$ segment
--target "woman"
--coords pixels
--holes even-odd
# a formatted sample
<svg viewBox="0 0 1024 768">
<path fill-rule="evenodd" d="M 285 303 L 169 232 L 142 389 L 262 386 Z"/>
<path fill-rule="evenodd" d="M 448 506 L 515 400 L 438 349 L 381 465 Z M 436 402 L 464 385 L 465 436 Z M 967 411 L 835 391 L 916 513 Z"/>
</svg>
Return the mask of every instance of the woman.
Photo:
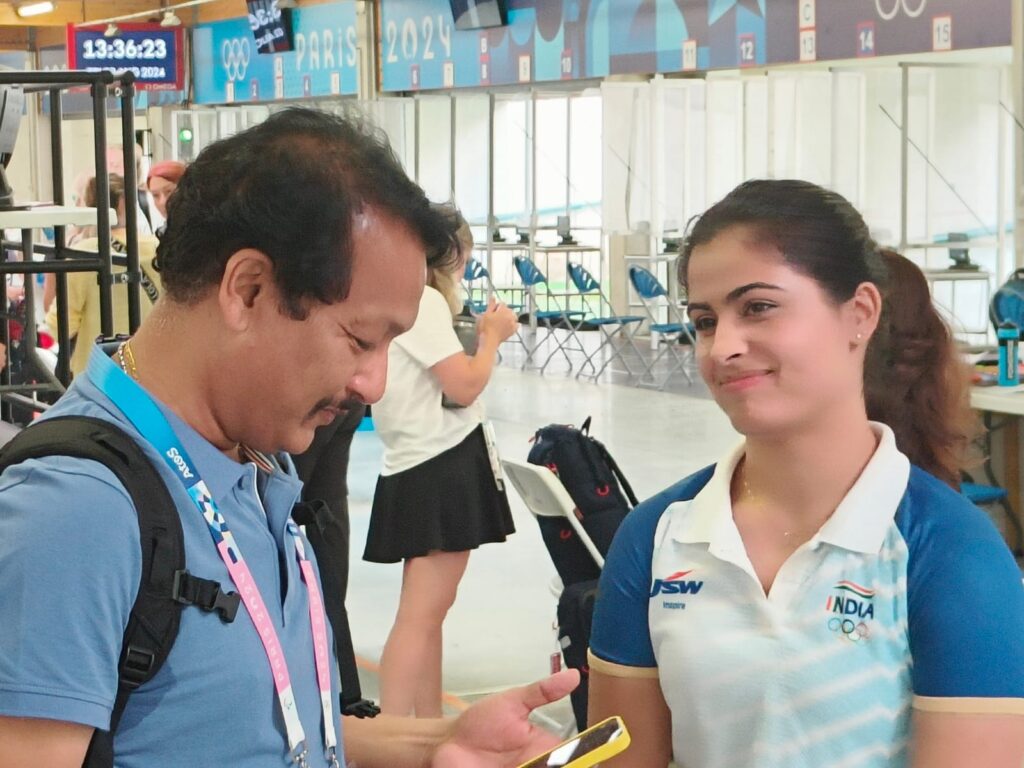
<svg viewBox="0 0 1024 768">
<path fill-rule="evenodd" d="M 77 340 L 70 361 L 71 371 L 75 376 L 85 370 L 92 345 L 100 333 L 99 291 L 94 272 L 68 273 L 68 316 L 70 335 Z M 148 315 L 160 293 L 159 277 L 153 265 L 158 240 L 151 235 L 138 235 L 139 262 L 143 275 L 140 306 L 142 319 Z M 108 177 L 110 205 L 116 210 L 118 226 L 111 230 L 111 253 L 123 256 L 126 250 L 127 233 L 124 227 L 125 217 L 125 191 L 123 177 L 112 174 Z M 127 286 L 118 282 L 111 287 L 114 333 L 129 333 Z M 96 207 L 96 183 L 94 177 L 87 183 L 84 193 L 84 203 L 90 207 Z M 93 236 L 75 242 L 74 248 L 86 251 L 98 251 L 99 239 Z M 57 307 L 55 301 L 50 307 L 46 321 L 50 329 L 57 333 Z M 114 266 L 114 273 L 125 272 L 125 268 Z"/>
<path fill-rule="evenodd" d="M 146 187 L 161 218 L 165 223 L 167 218 L 167 204 L 170 197 L 176 189 L 186 168 L 185 164 L 177 161 L 168 160 L 155 163 L 151 168 L 146 178 Z M 166 224 L 161 224 L 157 231 L 158 236 Z"/>
<path fill-rule="evenodd" d="M 680 278 L 687 288 L 702 377 L 744 441 L 717 464 L 685 479 L 634 510 L 618 532 L 603 571 L 591 642 L 590 720 L 622 712 L 632 733 L 632 748 L 612 765 L 665 766 L 672 759 L 686 768 L 729 766 L 879 766 L 1019 768 L 1024 754 L 1024 589 L 1009 551 L 985 516 L 942 481 L 909 464 L 888 426 L 868 420 L 864 397 L 864 355 L 883 318 L 884 263 L 861 217 L 842 197 L 801 181 L 752 181 L 740 186 L 696 221 L 680 257 Z"/>
<path fill-rule="evenodd" d="M 499 345 L 515 332 L 518 317 L 507 307 L 493 301 L 478 321 L 478 344 L 475 354 L 467 355 L 453 328 L 453 316 L 463 308 L 460 281 L 464 259 L 458 259 L 453 272 L 431 270 L 413 329 L 395 339 L 389 351 L 388 376 L 384 395 L 371 412 L 384 449 L 383 469 L 376 488 L 364 559 L 384 563 L 404 561 L 403 580 L 397 616 L 381 656 L 380 689 L 382 712 L 404 716 L 441 717 L 442 624 L 455 596 L 471 550 L 485 543 L 503 541 L 514 529 L 494 447 L 477 400 L 491 377 Z M 463 221 L 458 245 L 464 258 L 472 247 L 472 235 Z M 464 407 L 443 407 L 442 397 Z"/>
</svg>

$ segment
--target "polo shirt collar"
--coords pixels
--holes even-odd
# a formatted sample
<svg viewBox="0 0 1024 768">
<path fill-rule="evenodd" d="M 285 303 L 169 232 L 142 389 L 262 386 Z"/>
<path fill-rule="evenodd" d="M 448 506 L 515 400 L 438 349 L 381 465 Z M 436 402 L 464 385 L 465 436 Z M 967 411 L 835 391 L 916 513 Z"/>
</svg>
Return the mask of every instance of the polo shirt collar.
<svg viewBox="0 0 1024 768">
<path fill-rule="evenodd" d="M 894 434 L 888 426 L 875 422 L 869 422 L 879 441 L 873 455 L 855 483 L 823 526 L 811 540 L 812 545 L 821 542 L 853 551 L 871 554 L 879 552 L 907 487 L 910 470 L 909 460 L 896 447 Z M 732 552 L 741 540 L 732 515 L 731 482 L 735 469 L 745 453 L 745 440 L 734 448 L 717 464 L 710 480 L 688 505 L 686 513 L 672 515 L 669 532 L 673 539 L 682 543 L 708 543 L 710 551 Z"/>
<path fill-rule="evenodd" d="M 685 514 L 673 514 L 669 533 L 673 539 L 682 543 L 708 543 L 713 554 L 732 552 L 738 547 L 742 550 L 742 543 L 732 516 L 731 493 L 731 479 L 738 464 L 745 454 L 745 440 L 737 445 L 717 463 L 711 478 L 690 502 L 682 502 L 689 507 Z"/>
<path fill-rule="evenodd" d="M 153 396 L 149 395 L 167 420 L 176 436 L 193 461 L 215 501 L 222 504 L 235 486 L 251 472 L 248 466 L 231 460 L 178 416 L 168 407 Z M 75 385 L 81 394 L 108 412 L 118 424 L 128 427 L 129 432 L 140 434 L 135 427 L 105 393 L 94 384 L 92 375 L 76 376 Z M 97 346 L 93 347 L 86 372 L 104 373 L 108 366 L 118 368 L 117 364 Z"/>
<path fill-rule="evenodd" d="M 894 433 L 886 424 L 871 422 L 872 428 L 879 440 L 877 448 L 858 479 L 815 537 L 819 540 L 848 550 L 869 554 L 877 554 L 881 549 L 898 507 L 906 491 L 910 473 L 910 461 L 897 449 Z"/>
</svg>

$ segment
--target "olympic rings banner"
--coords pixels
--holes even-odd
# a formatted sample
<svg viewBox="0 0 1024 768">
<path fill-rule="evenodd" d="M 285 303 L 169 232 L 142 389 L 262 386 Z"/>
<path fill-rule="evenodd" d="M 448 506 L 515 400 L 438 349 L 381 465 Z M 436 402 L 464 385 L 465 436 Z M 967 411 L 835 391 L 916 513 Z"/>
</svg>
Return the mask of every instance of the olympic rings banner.
<svg viewBox="0 0 1024 768">
<path fill-rule="evenodd" d="M 688 71 L 1011 45 L 1011 3 L 1001 0 L 728 0 L 508 0 L 508 26 L 484 30 L 455 30 L 448 0 L 381 0 L 379 58 L 384 91 L 405 91 L 595 78 L 609 75 Z"/>
<path fill-rule="evenodd" d="M 198 104 L 217 104 L 295 99 L 358 94 L 358 58 L 356 28 L 356 9 L 354 0 L 293 9 L 292 14 L 294 51 L 258 55 L 248 16 L 200 25 L 192 31 L 194 100 Z"/>
</svg>

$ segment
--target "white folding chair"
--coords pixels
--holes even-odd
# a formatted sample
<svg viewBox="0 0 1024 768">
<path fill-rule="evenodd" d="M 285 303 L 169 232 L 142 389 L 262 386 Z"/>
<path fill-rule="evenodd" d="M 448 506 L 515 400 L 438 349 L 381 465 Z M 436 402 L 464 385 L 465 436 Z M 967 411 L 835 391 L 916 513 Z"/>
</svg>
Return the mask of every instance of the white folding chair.
<svg viewBox="0 0 1024 768">
<path fill-rule="evenodd" d="M 575 512 L 576 506 L 568 492 L 553 472 L 547 468 L 525 462 L 503 459 L 502 464 L 507 476 L 532 514 L 537 517 L 562 517 L 566 519 L 599 568 L 603 568 L 604 559 L 594 543 L 583 527 Z"/>
</svg>

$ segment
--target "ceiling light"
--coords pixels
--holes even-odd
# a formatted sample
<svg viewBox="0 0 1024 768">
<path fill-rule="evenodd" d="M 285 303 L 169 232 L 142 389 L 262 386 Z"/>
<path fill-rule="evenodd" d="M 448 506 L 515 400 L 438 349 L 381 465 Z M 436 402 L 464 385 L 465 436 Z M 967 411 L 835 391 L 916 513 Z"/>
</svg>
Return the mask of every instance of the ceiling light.
<svg viewBox="0 0 1024 768">
<path fill-rule="evenodd" d="M 17 6 L 16 12 L 19 17 L 29 17 L 49 13 L 54 10 L 54 3 L 49 0 L 27 3 Z"/>
<path fill-rule="evenodd" d="M 103 36 L 109 38 L 117 36 L 120 34 L 120 30 L 118 26 L 114 23 L 109 23 L 103 32 Z"/>
<path fill-rule="evenodd" d="M 160 26 L 165 27 L 169 27 L 180 26 L 182 23 L 181 19 L 173 11 L 169 9 L 164 11 L 163 17 L 160 22 Z"/>
</svg>

